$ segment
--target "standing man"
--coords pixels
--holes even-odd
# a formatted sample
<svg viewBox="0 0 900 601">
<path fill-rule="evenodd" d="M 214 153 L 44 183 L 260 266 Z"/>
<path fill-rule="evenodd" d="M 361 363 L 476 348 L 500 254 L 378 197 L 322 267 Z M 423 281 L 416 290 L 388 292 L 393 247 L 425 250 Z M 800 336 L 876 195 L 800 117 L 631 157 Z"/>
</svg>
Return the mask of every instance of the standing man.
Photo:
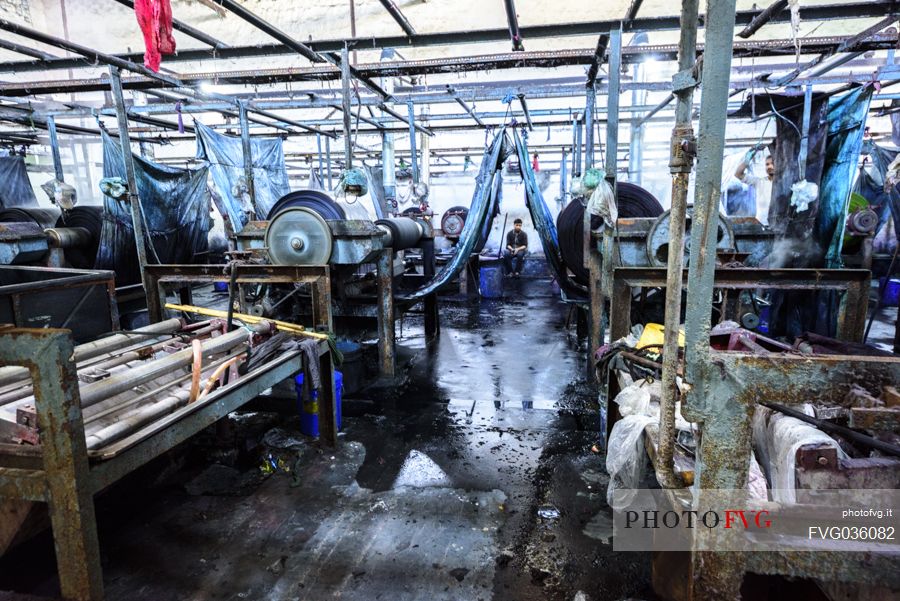
<svg viewBox="0 0 900 601">
<path fill-rule="evenodd" d="M 759 147 L 755 147 L 739 165 L 735 173 L 735 177 L 746 186 L 753 188 L 753 202 L 733 213 L 729 212 L 728 215 L 743 215 L 756 217 L 763 223 L 767 223 L 769 207 L 771 202 L 773 182 L 776 172 L 774 158 L 770 155 L 766 157 L 765 164 L 766 177 L 758 177 L 748 171 L 748 166 Z"/>
<path fill-rule="evenodd" d="M 523 267 L 525 257 L 527 253 L 528 243 L 527 234 L 522 231 L 522 220 L 518 218 L 514 220 L 514 228 L 507 233 L 506 240 L 506 247 L 504 253 L 504 261 L 505 273 L 514 277 L 519 277 Z"/>
</svg>

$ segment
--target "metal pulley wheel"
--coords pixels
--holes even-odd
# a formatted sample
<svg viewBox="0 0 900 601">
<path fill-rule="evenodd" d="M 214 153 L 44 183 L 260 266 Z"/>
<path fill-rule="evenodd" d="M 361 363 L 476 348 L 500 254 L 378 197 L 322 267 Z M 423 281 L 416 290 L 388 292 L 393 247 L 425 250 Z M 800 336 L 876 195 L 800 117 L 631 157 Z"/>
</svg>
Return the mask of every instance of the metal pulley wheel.
<svg viewBox="0 0 900 601">
<path fill-rule="evenodd" d="M 648 259 L 651 266 L 658 267 L 666 267 L 668 260 L 670 233 L 670 218 L 671 210 L 667 210 L 655 220 L 648 232 L 646 242 Z M 726 217 L 718 213 L 718 222 L 716 238 L 716 248 L 724 250 L 735 249 L 735 238 L 731 224 Z M 692 239 L 693 206 L 688 206 L 686 210 L 684 244 L 684 265 L 688 266 Z"/>
<path fill-rule="evenodd" d="M 441 222 L 441 228 L 445 236 L 449 238 L 458 238 L 462 233 L 468 213 L 468 208 L 461 206 L 454 206 L 447 210 L 442 217 Z"/>
<path fill-rule="evenodd" d="M 270 220 L 265 233 L 265 242 L 271 263 L 281 265 L 326 265 L 331 258 L 333 238 L 329 225 L 316 211 L 303 207 L 293 207 L 281 211 Z"/>
</svg>

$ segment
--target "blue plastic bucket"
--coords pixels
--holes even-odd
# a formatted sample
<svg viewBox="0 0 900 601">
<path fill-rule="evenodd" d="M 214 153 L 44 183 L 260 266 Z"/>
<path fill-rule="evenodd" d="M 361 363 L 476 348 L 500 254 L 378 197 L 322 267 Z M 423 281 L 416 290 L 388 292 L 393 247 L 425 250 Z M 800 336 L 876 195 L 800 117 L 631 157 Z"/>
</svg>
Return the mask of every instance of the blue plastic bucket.
<svg viewBox="0 0 900 601">
<path fill-rule="evenodd" d="M 480 269 L 480 282 L 481 296 L 487 298 L 501 298 L 503 294 L 503 277 L 502 266 L 482 266 Z"/>
<path fill-rule="evenodd" d="M 886 278 L 882 277 L 881 280 L 881 285 L 883 286 L 882 301 L 882 305 L 892 307 L 897 306 L 900 301 L 900 279 L 890 279 L 885 283 Z"/>
<path fill-rule="evenodd" d="M 310 399 L 303 399 L 303 390 L 304 374 L 301 373 L 295 377 L 295 386 L 300 417 L 300 429 L 303 434 L 314 437 L 319 437 L 319 421 L 317 391 L 313 390 Z M 343 386 L 343 373 L 334 370 L 334 378 L 337 427 L 339 431 L 342 427 L 341 397 Z"/>
</svg>

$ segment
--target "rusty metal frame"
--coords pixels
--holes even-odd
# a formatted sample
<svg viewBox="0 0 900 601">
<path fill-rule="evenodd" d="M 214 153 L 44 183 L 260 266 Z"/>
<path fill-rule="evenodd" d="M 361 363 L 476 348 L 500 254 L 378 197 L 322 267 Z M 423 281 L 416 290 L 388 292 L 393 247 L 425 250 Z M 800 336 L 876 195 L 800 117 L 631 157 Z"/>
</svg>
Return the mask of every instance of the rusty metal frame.
<svg viewBox="0 0 900 601">
<path fill-rule="evenodd" d="M 0 273 L 5 270 L 16 271 L 25 271 L 52 274 L 67 273 L 66 277 L 24 283 L 5 285 L 0 285 L 0 299 L 7 296 L 11 297 L 13 308 L 13 314 L 16 321 L 14 325 L 25 328 L 30 324 L 21 323 L 20 310 L 23 295 L 37 289 L 44 291 L 60 288 L 86 288 L 90 290 L 97 286 L 105 286 L 109 305 L 110 320 L 109 327 L 111 331 L 119 330 L 119 318 L 114 277 L 114 273 L 110 271 L 98 270 L 83 270 L 64 268 L 16 265 L 0 265 Z M 73 317 L 71 312 L 69 318 Z"/>
<path fill-rule="evenodd" d="M 314 326 L 333 331 L 333 324 L 330 283 L 330 271 L 328 266 L 303 266 L 236 264 L 233 268 L 236 272 L 236 283 L 240 285 L 250 283 L 286 284 L 301 283 L 310 284 L 312 289 L 312 313 Z M 230 282 L 230 276 L 226 269 L 227 265 L 148 265 L 146 269 L 149 286 L 147 293 L 148 308 L 151 322 L 156 323 L 164 318 L 165 295 L 165 285 L 186 285 L 202 283 Z"/>
<path fill-rule="evenodd" d="M 68 330 L 7 328 L 0 331 L 0 365 L 18 365 L 29 369 L 33 382 L 41 445 L 39 454 L 0 454 L 0 498 L 47 503 L 53 530 L 62 597 L 79 601 L 101 601 L 103 597 L 102 573 L 93 496 L 119 479 L 179 444 L 254 398 L 267 389 L 297 373 L 303 365 L 298 351 L 248 373 L 236 386 L 216 392 L 203 404 L 174 413 L 129 437 L 91 454 L 87 451 L 72 339 Z M 337 412 L 333 379 L 334 363 L 327 343 L 319 342 L 319 355 L 322 383 L 320 413 L 323 440 L 333 447 L 337 441 Z"/>
<path fill-rule="evenodd" d="M 867 301 L 871 275 L 868 270 L 828 269 L 781 269 L 739 268 L 735 269 L 719 269 L 715 271 L 714 289 L 834 290 L 843 292 L 837 326 L 837 338 L 849 341 L 861 341 L 864 329 L 868 306 Z M 611 289 L 610 326 L 610 340 L 616 340 L 627 334 L 630 328 L 631 301 L 634 290 L 640 288 L 666 288 L 667 274 L 665 268 L 618 267 L 613 270 Z M 683 270 L 683 282 L 687 282 L 687 270 Z"/>
</svg>

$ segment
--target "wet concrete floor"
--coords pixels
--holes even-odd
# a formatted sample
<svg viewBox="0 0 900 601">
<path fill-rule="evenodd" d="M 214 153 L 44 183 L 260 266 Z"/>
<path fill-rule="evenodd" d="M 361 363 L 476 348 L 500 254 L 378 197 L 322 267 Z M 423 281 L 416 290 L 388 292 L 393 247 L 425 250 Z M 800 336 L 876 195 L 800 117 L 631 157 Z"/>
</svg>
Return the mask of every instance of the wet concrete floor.
<svg viewBox="0 0 900 601">
<path fill-rule="evenodd" d="M 498 301 L 441 303 L 441 338 L 426 344 L 419 317 L 406 316 L 399 343 L 402 382 L 396 386 L 372 386 L 344 400 L 344 428 L 338 449 L 326 448 L 299 435 L 295 420 L 260 411 L 241 415 L 123 481 L 96 501 L 107 599 L 152 600 L 262 599 L 571 600 L 651 599 L 648 554 L 614 553 L 610 544 L 611 514 L 605 502 L 605 457 L 592 451 L 599 428 L 594 394 L 582 379 L 584 354 L 564 328 L 566 309 L 551 293 L 547 279 L 507 281 L 508 298 Z M 0 561 L 0 589 L 45 595 L 57 594 L 50 537 L 44 534 Z"/>
</svg>

